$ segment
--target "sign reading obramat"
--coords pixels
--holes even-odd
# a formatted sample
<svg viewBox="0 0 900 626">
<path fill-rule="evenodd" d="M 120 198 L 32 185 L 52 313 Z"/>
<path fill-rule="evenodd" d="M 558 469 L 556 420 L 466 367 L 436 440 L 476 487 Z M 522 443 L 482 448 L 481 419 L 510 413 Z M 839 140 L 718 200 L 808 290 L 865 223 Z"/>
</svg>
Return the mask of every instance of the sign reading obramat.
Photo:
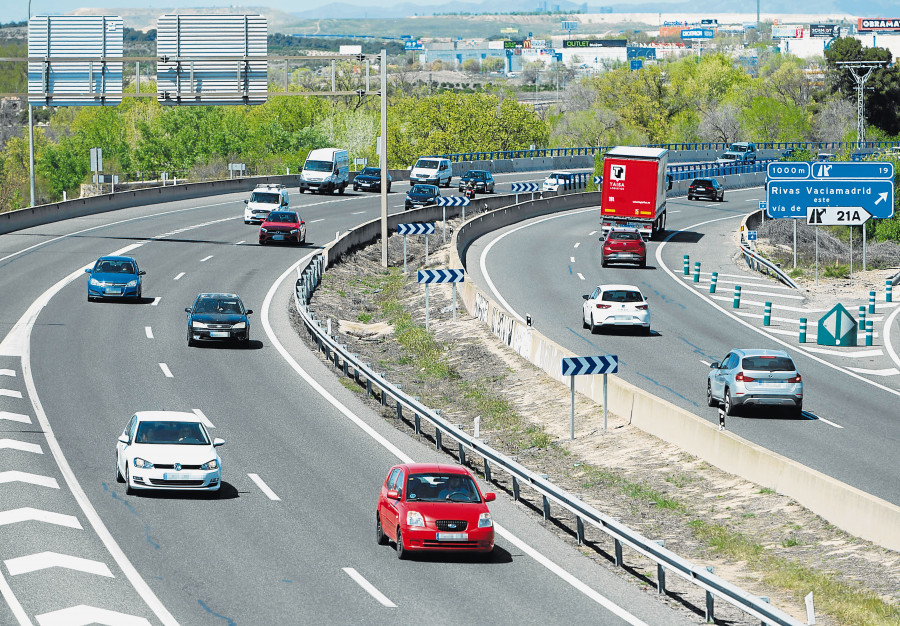
<svg viewBox="0 0 900 626">
<path fill-rule="evenodd" d="M 619 47 L 627 47 L 627 41 L 624 39 L 609 39 L 599 40 L 577 39 L 572 39 L 570 40 L 563 40 L 563 48 L 596 48 Z"/>
<path fill-rule="evenodd" d="M 880 31 L 893 30 L 900 30 L 900 18 L 858 18 L 858 30 L 863 31 L 867 31 L 876 30 Z"/>
</svg>

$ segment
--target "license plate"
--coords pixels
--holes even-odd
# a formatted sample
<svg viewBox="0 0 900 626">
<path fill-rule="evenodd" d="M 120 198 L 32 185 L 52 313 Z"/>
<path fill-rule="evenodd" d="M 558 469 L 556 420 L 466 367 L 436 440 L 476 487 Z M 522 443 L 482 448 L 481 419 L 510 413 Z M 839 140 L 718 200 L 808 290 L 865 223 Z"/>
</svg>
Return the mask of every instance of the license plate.
<svg viewBox="0 0 900 626">
<path fill-rule="evenodd" d="M 627 321 L 632 319 L 631 316 L 615 316 L 615 319 L 618 321 Z"/>
<path fill-rule="evenodd" d="M 211 331 L 210 333 L 210 337 L 217 338 L 226 338 L 231 336 L 231 333 L 228 331 Z"/>
<path fill-rule="evenodd" d="M 276 241 L 280 241 L 284 240 L 284 235 L 274 235 L 272 239 Z"/>
<path fill-rule="evenodd" d="M 176 481 L 181 480 L 192 480 L 193 476 L 189 474 L 179 473 L 163 473 L 163 480 L 172 480 Z"/>
<path fill-rule="evenodd" d="M 118 295 L 123 293 L 123 289 L 107 289 L 106 292 L 107 294 Z"/>
<path fill-rule="evenodd" d="M 455 533 L 437 532 L 437 541 L 467 541 L 468 537 L 467 533 Z"/>
</svg>

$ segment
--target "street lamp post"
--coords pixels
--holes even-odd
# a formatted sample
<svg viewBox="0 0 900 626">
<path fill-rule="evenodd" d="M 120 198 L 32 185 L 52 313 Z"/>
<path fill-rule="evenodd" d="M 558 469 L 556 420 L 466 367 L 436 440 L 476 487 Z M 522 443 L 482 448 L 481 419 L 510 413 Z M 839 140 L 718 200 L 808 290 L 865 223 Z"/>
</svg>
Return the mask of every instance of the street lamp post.
<svg viewBox="0 0 900 626">
<path fill-rule="evenodd" d="M 26 95 L 26 101 L 28 109 L 29 141 L 29 167 L 30 189 L 30 206 L 35 206 L 35 178 L 34 155 L 33 113 L 33 107 Z M 28 17 L 30 23 L 31 13 L 31 0 L 28 1 Z"/>
</svg>

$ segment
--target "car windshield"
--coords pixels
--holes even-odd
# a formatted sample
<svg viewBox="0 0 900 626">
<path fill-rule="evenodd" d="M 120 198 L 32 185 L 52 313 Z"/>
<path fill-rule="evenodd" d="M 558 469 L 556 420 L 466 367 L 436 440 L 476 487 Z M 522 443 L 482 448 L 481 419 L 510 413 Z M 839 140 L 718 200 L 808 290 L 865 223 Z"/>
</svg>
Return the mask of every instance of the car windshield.
<svg viewBox="0 0 900 626">
<path fill-rule="evenodd" d="M 96 265 L 94 271 L 100 273 L 136 274 L 136 270 L 134 264 L 129 261 L 99 260 Z"/>
<path fill-rule="evenodd" d="M 724 154 L 720 157 L 720 160 L 734 160 L 738 159 L 736 154 L 726 154 L 728 153 Z"/>
<path fill-rule="evenodd" d="M 627 290 L 609 290 L 602 293 L 601 300 L 607 302 L 618 302 L 622 303 L 643 302 L 643 297 L 639 291 Z"/>
<path fill-rule="evenodd" d="M 135 443 L 146 444 L 157 444 L 170 445 L 174 444 L 187 445 L 209 445 L 209 440 L 205 431 L 199 422 L 165 421 L 155 421 L 140 421 L 135 438 Z"/>
<path fill-rule="evenodd" d="M 408 477 L 406 485 L 406 501 L 440 502 L 444 501 L 478 503 L 481 499 L 473 480 L 469 476 L 461 474 L 424 473 L 426 474 L 413 474 Z"/>
<path fill-rule="evenodd" d="M 638 233 L 628 232 L 621 232 L 611 231 L 608 239 L 623 240 L 640 240 L 640 236 Z"/>
<path fill-rule="evenodd" d="M 479 171 L 472 171 L 468 173 L 467 178 L 475 180 L 485 180 L 485 172 Z"/>
<path fill-rule="evenodd" d="M 552 173 L 552 174 L 548 176 L 548 180 L 553 180 L 557 179 L 561 180 L 565 180 L 569 175 L 565 173 Z"/>
<path fill-rule="evenodd" d="M 737 152 L 745 152 L 749 150 L 749 146 L 747 146 L 736 144 L 731 145 L 731 150 Z"/>
<path fill-rule="evenodd" d="M 742 367 L 747 370 L 764 371 L 794 371 L 795 367 L 792 361 L 789 357 L 777 356 L 755 356 L 753 357 L 744 357 L 742 360 Z"/>
<path fill-rule="evenodd" d="M 281 196 L 277 193 L 263 192 L 251 192 L 250 202 L 268 204 L 278 204 Z"/>
<path fill-rule="evenodd" d="M 292 223 L 296 223 L 299 221 L 296 213 L 290 212 L 274 212 L 269 214 L 267 221 L 270 222 Z"/>
<path fill-rule="evenodd" d="M 380 168 L 366 167 L 360 172 L 359 176 L 380 176 Z"/>
<path fill-rule="evenodd" d="M 707 179 L 698 179 L 694 180 L 693 185 L 700 186 L 712 186 L 712 181 Z"/>
<path fill-rule="evenodd" d="M 415 168 L 420 169 L 437 169 L 439 164 L 437 160 L 431 160 L 421 159 L 416 163 Z"/>
<path fill-rule="evenodd" d="M 243 314 L 243 309 L 241 301 L 235 298 L 203 297 L 195 302 L 194 313 L 209 314 L 221 313 L 228 314 Z"/>
<path fill-rule="evenodd" d="M 307 160 L 303 167 L 304 170 L 322 172 L 331 172 L 334 166 L 332 162 L 327 161 L 313 160 Z"/>
<path fill-rule="evenodd" d="M 430 195 L 435 193 L 435 187 L 428 185 L 420 185 L 416 184 L 418 185 L 413 186 L 410 192 L 411 194 L 415 194 Z"/>
</svg>

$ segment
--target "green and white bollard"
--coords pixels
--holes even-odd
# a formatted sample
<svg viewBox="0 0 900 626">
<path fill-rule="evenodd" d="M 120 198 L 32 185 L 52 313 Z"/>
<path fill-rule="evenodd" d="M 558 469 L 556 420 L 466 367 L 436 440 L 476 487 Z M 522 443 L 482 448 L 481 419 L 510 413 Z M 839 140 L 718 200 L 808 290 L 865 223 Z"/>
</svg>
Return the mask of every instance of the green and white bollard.
<svg viewBox="0 0 900 626">
<path fill-rule="evenodd" d="M 689 274 L 690 268 L 690 264 L 689 255 L 684 255 L 683 260 L 683 272 L 684 276 L 688 276 Z"/>
<path fill-rule="evenodd" d="M 892 284 L 889 278 L 886 282 L 885 298 L 887 303 L 892 303 Z"/>
<path fill-rule="evenodd" d="M 736 309 L 740 307 L 740 303 L 741 285 L 735 285 L 734 289 L 733 304 L 733 308 Z"/>
<path fill-rule="evenodd" d="M 700 273 L 700 269 L 701 263 L 699 262 L 695 262 L 694 265 L 693 282 L 695 283 L 699 283 Z"/>
<path fill-rule="evenodd" d="M 770 326 L 771 322 L 771 316 L 772 302 L 765 302 L 764 315 L 763 322 L 764 326 Z"/>
<path fill-rule="evenodd" d="M 799 332 L 798 343 L 802 344 L 806 343 L 807 325 L 807 318 L 800 318 Z"/>
<path fill-rule="evenodd" d="M 868 314 L 871 315 L 875 313 L 875 304 L 876 292 L 872 289 L 869 293 Z"/>
<path fill-rule="evenodd" d="M 713 295 L 716 291 L 716 287 L 717 283 L 718 273 L 714 271 L 711 275 L 711 280 L 710 282 L 709 293 Z"/>
<path fill-rule="evenodd" d="M 873 327 L 874 325 L 872 320 L 867 320 L 865 324 L 865 346 L 869 347 L 873 345 Z"/>
<path fill-rule="evenodd" d="M 858 331 L 865 331 L 866 311 L 866 305 L 859 305 L 858 310 Z"/>
</svg>

